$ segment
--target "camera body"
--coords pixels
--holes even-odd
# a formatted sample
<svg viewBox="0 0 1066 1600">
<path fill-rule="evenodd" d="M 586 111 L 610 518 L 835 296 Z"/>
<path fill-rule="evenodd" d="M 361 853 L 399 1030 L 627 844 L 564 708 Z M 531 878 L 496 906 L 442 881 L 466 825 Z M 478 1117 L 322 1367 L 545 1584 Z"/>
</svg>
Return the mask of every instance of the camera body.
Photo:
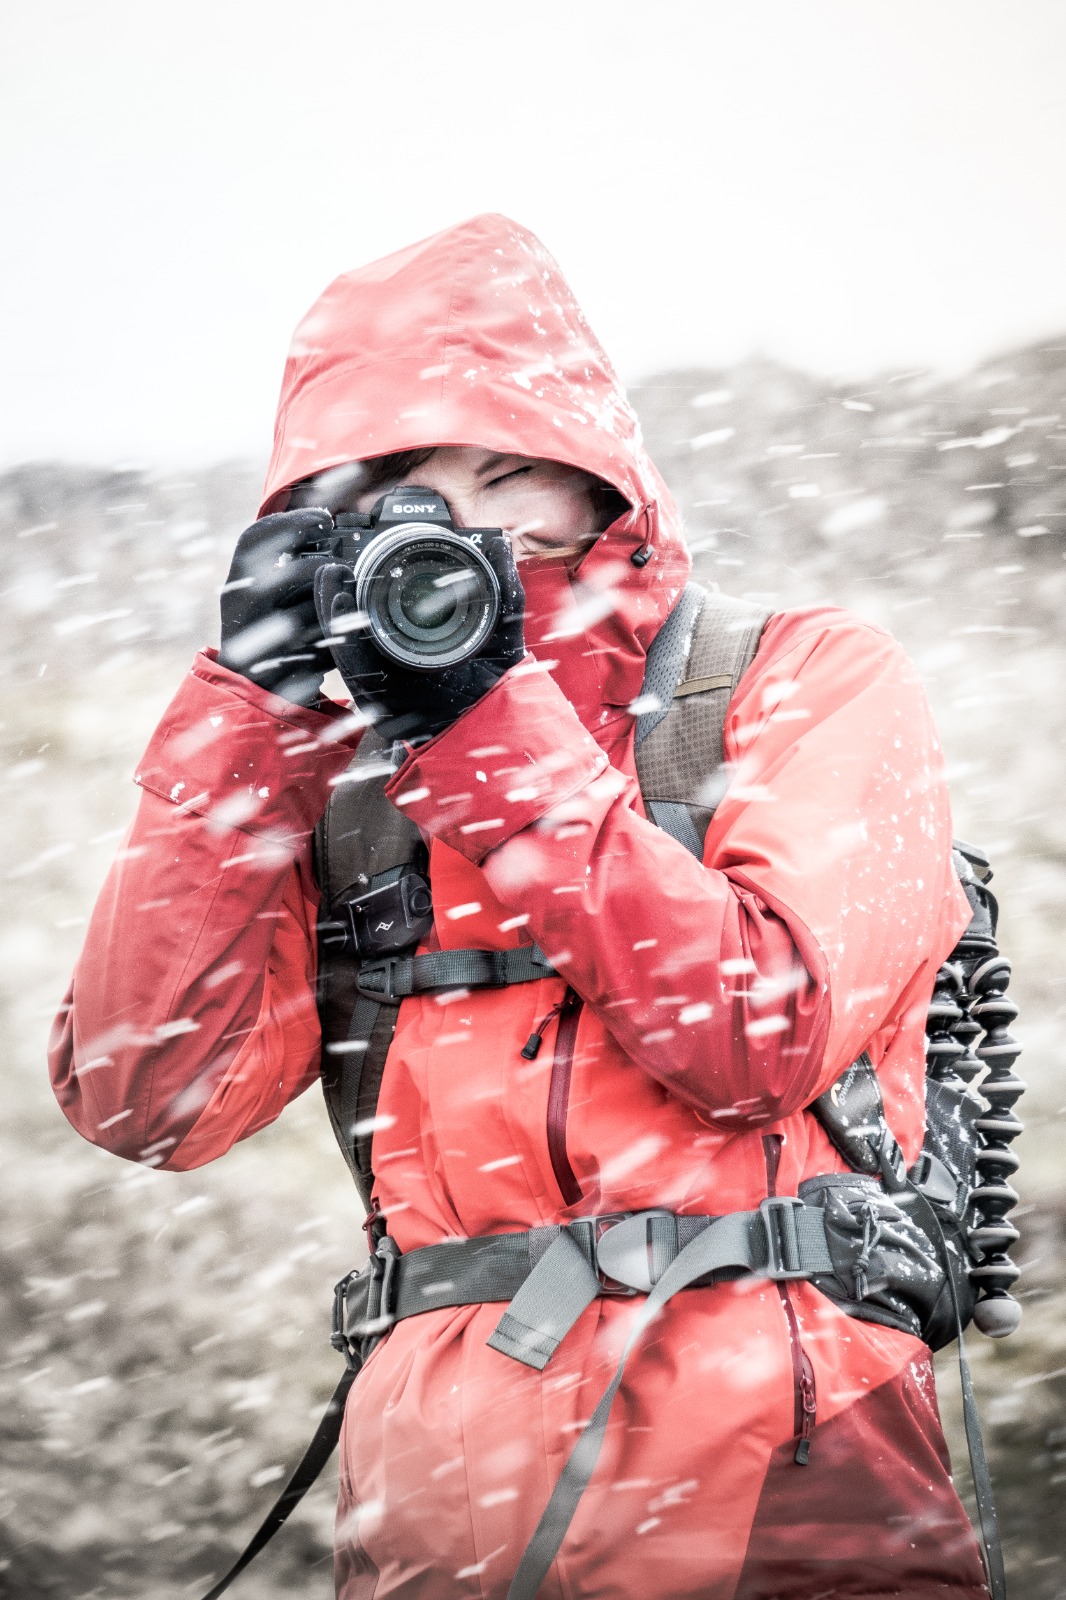
<svg viewBox="0 0 1066 1600">
<path fill-rule="evenodd" d="M 354 575 L 354 599 L 379 652 L 407 668 L 428 672 L 452 666 L 476 656 L 490 638 L 499 617 L 501 602 L 499 580 L 482 547 L 491 539 L 502 537 L 501 529 L 455 529 L 447 502 L 436 492 L 417 486 L 402 486 L 384 495 L 370 513 L 336 513 L 333 534 L 306 549 L 302 555 L 335 560 L 350 567 Z"/>
</svg>

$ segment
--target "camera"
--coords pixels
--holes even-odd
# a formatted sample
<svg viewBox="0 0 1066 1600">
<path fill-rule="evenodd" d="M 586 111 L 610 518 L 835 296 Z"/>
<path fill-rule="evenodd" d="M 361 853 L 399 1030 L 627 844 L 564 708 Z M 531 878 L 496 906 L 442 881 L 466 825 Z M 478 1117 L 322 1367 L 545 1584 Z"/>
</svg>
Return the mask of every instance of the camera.
<svg viewBox="0 0 1066 1600">
<path fill-rule="evenodd" d="M 430 671 L 452 666 L 478 655 L 491 635 L 499 617 L 501 597 L 497 576 L 482 550 L 488 540 L 502 536 L 499 528 L 455 530 L 447 503 L 441 495 L 418 486 L 402 486 L 384 495 L 369 513 L 337 513 L 334 518 L 335 533 L 303 553 L 343 562 L 354 570 L 354 597 L 379 652 L 411 669 Z"/>
</svg>

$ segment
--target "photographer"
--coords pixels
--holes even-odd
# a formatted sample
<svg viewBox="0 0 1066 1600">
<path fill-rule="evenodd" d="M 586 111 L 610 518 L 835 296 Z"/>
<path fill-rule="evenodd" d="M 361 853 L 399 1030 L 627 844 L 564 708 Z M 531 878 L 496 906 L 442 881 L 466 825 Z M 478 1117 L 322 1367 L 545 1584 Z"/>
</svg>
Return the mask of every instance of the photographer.
<svg viewBox="0 0 1066 1600">
<path fill-rule="evenodd" d="M 421 952 L 515 952 L 513 971 L 543 958 L 545 975 L 413 993 L 400 1004 L 373 1116 L 356 1127 L 372 1144 L 374 1239 L 401 1254 L 596 1217 L 596 1240 L 633 1212 L 687 1220 L 746 1213 L 846 1164 L 808 1108 L 865 1051 L 876 1067 L 890 1126 L 909 1165 L 922 1145 L 924 1017 L 936 972 L 970 917 L 951 867 L 951 824 L 939 746 L 916 671 L 878 627 L 827 607 L 772 615 L 729 707 L 723 741 L 730 779 L 698 858 L 645 814 L 633 751 L 649 649 L 682 597 L 690 566 L 674 504 L 643 450 L 635 417 L 553 261 L 526 231 L 488 215 L 335 281 L 296 332 L 259 519 L 241 538 L 222 598 L 222 649 L 198 656 L 140 763 L 141 807 L 102 892 L 52 1047 L 52 1079 L 65 1113 L 84 1136 L 132 1160 L 176 1170 L 202 1165 L 267 1123 L 360 1039 L 316 1007 L 316 979 L 328 964 L 311 838 L 366 729 L 399 762 L 383 792 L 426 842 L 433 911 Z M 987 1594 L 976 1544 L 950 1479 L 926 1345 L 911 1333 L 849 1315 L 802 1274 L 781 1282 L 750 1272 L 686 1288 L 669 1300 L 629 1357 L 586 1493 L 574 1496 L 539 1594 L 668 1599 L 812 1600 L 819 1595 L 976 1599 Z M 505 1594 L 646 1302 L 595 1253 L 600 1289 L 539 1366 L 522 1346 L 520 1297 L 454 1299 L 386 1329 L 352 1387 L 342 1437 L 336 1580 L 343 1600 Z M 481 530 L 497 608 L 491 634 L 476 656 L 430 673 L 389 660 L 357 600 L 358 558 L 345 559 L 344 523 L 373 533 L 400 487 L 442 499 L 454 530 Z M 321 698 L 322 671 L 337 664 L 354 709 Z M 530 1335 L 553 1323 L 560 1277 Z"/>
</svg>

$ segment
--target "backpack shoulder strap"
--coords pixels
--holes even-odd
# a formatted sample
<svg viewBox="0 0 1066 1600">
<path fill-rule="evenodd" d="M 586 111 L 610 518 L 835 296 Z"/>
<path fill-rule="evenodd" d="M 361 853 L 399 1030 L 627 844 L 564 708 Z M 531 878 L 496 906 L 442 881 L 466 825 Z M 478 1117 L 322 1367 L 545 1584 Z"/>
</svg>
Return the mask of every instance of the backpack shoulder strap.
<svg viewBox="0 0 1066 1600">
<path fill-rule="evenodd" d="M 354 760 L 336 787 L 314 833 L 314 865 L 324 907 L 330 907 L 357 884 L 364 891 L 374 877 L 417 858 L 423 845 L 417 827 L 385 797 L 384 788 L 396 765 L 392 758 L 392 746 L 371 728 L 364 734 Z"/>
<path fill-rule="evenodd" d="M 727 709 L 740 680 L 754 658 L 771 609 L 689 583 L 649 650 L 642 696 L 650 702 L 637 721 L 635 740 L 637 773 L 646 809 L 651 819 L 700 858 L 707 829 L 731 776 L 724 760 L 723 737 Z"/>
<path fill-rule="evenodd" d="M 317 932 L 318 957 L 317 998 L 323 1045 L 321 1077 L 330 1121 L 364 1202 L 369 1206 L 372 1181 L 370 1162 L 373 1123 L 385 1060 L 395 1026 L 395 1009 L 363 1001 L 357 989 L 359 966 L 349 944 L 345 902 L 402 875 L 403 868 L 424 868 L 426 851 L 416 826 L 385 797 L 385 784 L 394 769 L 391 746 L 370 728 L 361 741 L 356 756 L 335 790 L 314 834 L 313 861 L 321 895 Z"/>
</svg>

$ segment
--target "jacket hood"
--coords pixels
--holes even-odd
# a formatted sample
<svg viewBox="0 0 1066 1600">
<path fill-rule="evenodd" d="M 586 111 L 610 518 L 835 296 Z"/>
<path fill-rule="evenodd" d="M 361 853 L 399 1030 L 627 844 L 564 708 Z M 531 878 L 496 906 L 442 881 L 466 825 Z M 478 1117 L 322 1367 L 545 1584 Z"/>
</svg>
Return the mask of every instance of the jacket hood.
<svg viewBox="0 0 1066 1600">
<path fill-rule="evenodd" d="M 679 595 L 690 567 L 673 501 L 642 446 L 639 424 L 607 356 L 593 334 L 554 259 L 535 236 L 503 216 L 486 213 L 334 280 L 300 323 L 287 359 L 261 513 L 278 507 L 283 492 L 300 479 L 342 463 L 403 450 L 441 445 L 470 445 L 564 462 L 594 474 L 619 491 L 633 509 L 609 529 L 580 564 L 576 597 L 560 630 L 567 641 L 582 637 L 602 663 L 605 649 L 623 658 L 597 673 L 601 702 L 619 704 L 639 690 L 644 652 Z M 560 636 L 558 603 L 543 618 L 539 634 Z M 529 642 L 541 654 L 536 627 Z M 651 551 L 644 566 L 630 559 Z"/>
</svg>

